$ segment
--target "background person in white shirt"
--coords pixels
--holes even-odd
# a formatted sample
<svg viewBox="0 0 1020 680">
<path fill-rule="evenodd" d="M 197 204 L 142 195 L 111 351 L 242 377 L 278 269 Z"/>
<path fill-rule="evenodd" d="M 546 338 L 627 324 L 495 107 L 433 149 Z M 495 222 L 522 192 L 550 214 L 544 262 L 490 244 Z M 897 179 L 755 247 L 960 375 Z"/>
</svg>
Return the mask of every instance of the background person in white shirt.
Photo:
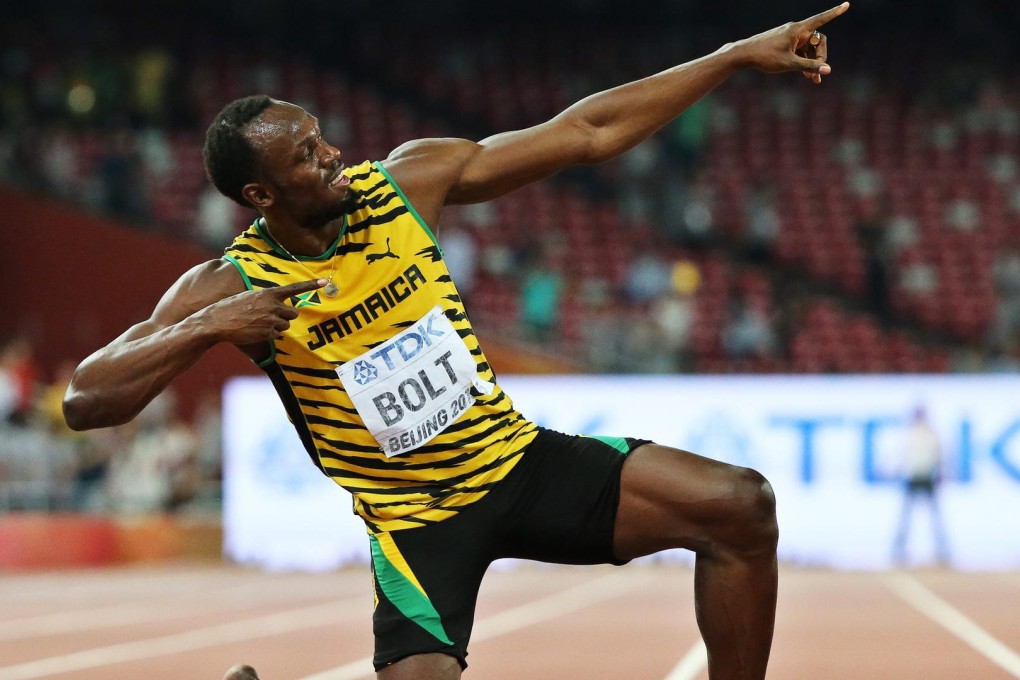
<svg viewBox="0 0 1020 680">
<path fill-rule="evenodd" d="M 915 409 L 905 438 L 902 454 L 901 476 L 904 484 L 904 501 L 893 547 L 893 561 L 903 565 L 907 560 L 907 544 L 915 500 L 924 500 L 929 510 L 938 563 L 946 565 L 949 561 L 949 551 L 945 528 L 938 502 L 938 488 L 942 478 L 942 461 L 943 455 L 941 442 L 930 422 L 925 408 L 921 405 Z"/>
</svg>

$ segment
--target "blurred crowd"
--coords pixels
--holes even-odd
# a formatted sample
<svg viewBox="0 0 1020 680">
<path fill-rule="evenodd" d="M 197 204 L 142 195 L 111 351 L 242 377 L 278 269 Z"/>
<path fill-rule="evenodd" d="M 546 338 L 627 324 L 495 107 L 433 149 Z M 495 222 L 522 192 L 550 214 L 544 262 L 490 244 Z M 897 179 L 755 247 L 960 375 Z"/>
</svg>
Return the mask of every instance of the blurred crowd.
<svg viewBox="0 0 1020 680">
<path fill-rule="evenodd" d="M 936 307 L 949 289 L 943 273 L 922 252 L 923 231 L 916 217 L 890 209 L 888 177 L 869 165 L 862 137 L 839 140 L 828 163 L 854 205 L 852 244 L 835 244 L 839 258 L 860 260 L 861 289 L 833 286 L 831 279 L 791 267 L 780 236 L 787 230 L 783 188 L 770 167 L 754 171 L 735 193 L 726 189 L 711 162 L 713 140 L 734 132 L 740 114 L 722 93 L 701 100 L 659 135 L 609 165 L 573 170 L 545 198 L 556 207 L 550 220 L 529 224 L 530 194 L 509 220 L 497 203 L 448 210 L 440 235 L 447 264 L 479 328 L 567 360 L 581 370 L 602 372 L 763 372 L 885 370 L 897 364 L 854 364 L 822 359 L 798 363 L 798 345 L 814 343 L 809 321 L 820 303 L 837 330 L 859 321 L 874 334 L 901 333 L 918 355 L 944 353 L 948 361 L 913 361 L 910 371 L 1020 371 L 1020 247 L 997 247 L 989 261 L 992 290 L 969 333 L 953 336 L 910 311 Z M 287 13 L 272 3 L 202 5 L 211 42 L 196 46 L 193 14 L 160 25 L 144 22 L 127 38 L 115 15 L 93 16 L 70 3 L 43 25 L 29 18 L 0 27 L 0 183 L 63 200 L 143 228 L 194 240 L 215 255 L 251 217 L 201 179 L 200 138 L 223 93 L 225 67 L 240 93 L 297 90 L 297 103 L 329 99 L 336 107 L 318 110 L 326 136 L 358 160 L 423 129 L 477 136 L 540 121 L 581 96 L 718 44 L 712 31 L 650 31 L 641 45 L 616 36 L 608 22 L 583 39 L 564 31 L 559 44 L 522 43 L 498 31 L 451 29 L 438 36 L 405 30 L 391 55 L 376 54 L 382 31 L 355 25 L 340 45 L 325 21 L 300 28 L 316 36 L 291 50 L 317 64 L 287 72 L 277 52 L 289 49 L 271 18 Z M 4 331 L 0 370 L 0 510 L 28 508 L 129 512 L 200 511 L 218 505 L 221 467 L 218 400 L 210 396 L 189 422 L 179 417 L 170 391 L 127 426 L 87 433 L 71 433 L 63 423 L 59 405 L 73 366 L 43 371 L 33 356 L 31 338 Z M 893 73 L 858 55 L 868 68 L 846 68 L 838 87 L 855 107 L 876 104 L 891 92 L 905 93 L 924 115 L 923 143 L 947 154 L 983 135 L 1009 141 L 1020 135 L 1014 77 L 959 56 L 949 66 L 914 57 Z M 977 3 L 964 3 L 930 39 L 958 30 L 986 49 L 985 62 L 1008 63 L 1015 46 L 1009 22 L 980 26 Z M 1020 168 L 1015 153 L 992 147 L 980 172 L 1002 197 L 1010 230 L 1020 224 Z M 582 222 L 609 206 L 608 231 L 628 230 L 601 250 L 580 252 L 566 217 L 567 200 L 577 202 Z M 975 235 L 987 227 L 982 204 L 964 192 L 946 203 L 941 218 L 950 233 Z M 805 98 L 781 87 L 764 93 L 764 114 L 777 121 L 765 137 L 804 118 Z M 872 44 L 888 44 L 900 26 L 875 24 Z M 355 124 L 379 123 L 370 144 L 354 133 Z M 320 84 L 339 67 L 352 82 Z M 742 15 L 713 21 L 753 21 Z M 793 243 L 794 258 L 808 244 Z M 853 345 L 837 331 L 834 342 Z M 596 41 L 600 50 L 577 49 Z M 531 25 L 516 35 L 533 36 Z"/>
<path fill-rule="evenodd" d="M 218 397 L 212 396 L 203 402 L 192 422 L 185 421 L 177 416 L 172 389 L 162 394 L 128 425 L 85 432 L 72 432 L 64 422 L 60 404 L 75 366 L 67 364 L 59 368 L 52 380 L 45 380 L 32 352 L 31 344 L 23 337 L 9 338 L 0 351 L 0 511 L 33 510 L 128 514 L 167 513 L 216 514 L 220 509 L 222 464 Z"/>
</svg>

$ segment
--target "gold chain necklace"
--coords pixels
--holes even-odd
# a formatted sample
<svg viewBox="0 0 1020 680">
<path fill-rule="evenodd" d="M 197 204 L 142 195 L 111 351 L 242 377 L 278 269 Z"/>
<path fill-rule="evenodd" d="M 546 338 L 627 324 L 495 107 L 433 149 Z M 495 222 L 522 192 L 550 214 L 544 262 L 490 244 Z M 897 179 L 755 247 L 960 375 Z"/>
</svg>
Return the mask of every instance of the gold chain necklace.
<svg viewBox="0 0 1020 680">
<path fill-rule="evenodd" d="M 316 279 L 320 278 L 286 248 L 272 233 L 267 222 L 263 217 L 262 222 L 265 227 L 266 232 L 272 239 L 290 258 L 307 272 L 312 278 Z M 336 296 L 339 292 L 339 287 L 333 281 L 336 263 L 336 256 L 335 251 L 331 260 L 331 269 L 327 281 L 323 289 L 325 295 L 331 298 Z M 344 235 L 341 233 L 340 238 Z"/>
</svg>

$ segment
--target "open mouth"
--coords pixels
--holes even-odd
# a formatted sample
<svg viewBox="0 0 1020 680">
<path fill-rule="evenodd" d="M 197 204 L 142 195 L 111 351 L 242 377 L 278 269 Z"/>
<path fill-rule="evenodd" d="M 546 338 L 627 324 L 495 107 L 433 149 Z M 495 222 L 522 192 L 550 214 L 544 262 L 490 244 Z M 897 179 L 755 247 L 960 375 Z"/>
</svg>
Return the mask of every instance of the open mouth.
<svg viewBox="0 0 1020 680">
<path fill-rule="evenodd" d="M 329 182 L 328 186 L 332 188 L 348 186 L 350 182 L 349 178 L 342 173 L 345 168 L 345 165 L 341 164 L 335 177 Z"/>
</svg>

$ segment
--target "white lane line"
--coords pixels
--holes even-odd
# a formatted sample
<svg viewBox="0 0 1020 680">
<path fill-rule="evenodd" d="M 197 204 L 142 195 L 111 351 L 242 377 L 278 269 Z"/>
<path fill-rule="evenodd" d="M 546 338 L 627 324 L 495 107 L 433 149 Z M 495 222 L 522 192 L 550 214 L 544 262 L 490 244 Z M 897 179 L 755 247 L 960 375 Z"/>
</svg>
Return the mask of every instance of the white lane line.
<svg viewBox="0 0 1020 680">
<path fill-rule="evenodd" d="M 126 570 L 112 570 L 98 574 L 77 572 L 56 576 L 51 575 L 5 578 L 0 585 L 0 601 L 37 603 L 54 599 L 62 601 L 72 597 L 98 599 L 107 599 L 120 596 L 133 596 L 136 591 L 150 593 L 155 589 L 171 592 L 187 591 L 202 586 L 215 586 L 215 581 L 228 581 L 227 577 L 202 571 L 189 571 L 170 574 L 153 572 L 133 573 Z"/>
<path fill-rule="evenodd" d="M 32 607 L 49 606 L 56 609 L 69 602 L 85 605 L 92 603 L 135 599 L 149 595 L 155 590 L 162 588 L 165 595 L 180 594 L 184 595 L 206 585 L 198 581 L 191 583 L 183 581 L 174 583 L 154 581 L 148 584 L 138 583 L 112 584 L 96 583 L 75 588 L 59 587 L 49 591 L 43 590 L 34 591 L 28 590 L 7 596 L 0 596 L 0 604 L 19 606 L 27 605 Z"/>
<path fill-rule="evenodd" d="M 309 606 L 165 636 L 112 645 L 0 668 L 0 680 L 27 680 L 125 662 L 185 652 L 257 638 L 284 634 L 311 628 L 334 624 L 366 615 L 366 597 L 357 597 Z"/>
<path fill-rule="evenodd" d="M 708 659 L 707 654 L 707 650 L 704 644 L 703 640 L 699 639 L 685 654 L 666 677 L 665 680 L 695 680 L 707 666 Z"/>
<path fill-rule="evenodd" d="M 198 591 L 187 593 L 186 598 L 176 594 L 169 602 L 156 596 L 131 603 L 68 610 L 0 621 L 0 642 L 68 633 L 77 631 L 115 628 L 196 616 L 216 615 L 276 604 L 282 601 L 291 606 L 301 604 L 300 600 L 319 600 L 311 592 L 298 596 L 284 589 L 268 588 L 266 583 L 237 585 L 213 591 Z"/>
<path fill-rule="evenodd" d="M 635 576 L 632 572 L 627 574 L 615 573 L 580 584 L 571 588 L 485 618 L 476 623 L 472 636 L 472 643 L 502 635 L 583 609 L 602 601 L 614 598 L 646 584 L 651 577 L 647 575 Z M 354 680 L 374 676 L 372 657 L 369 656 L 336 668 L 302 678 L 300 680 Z"/>
<path fill-rule="evenodd" d="M 913 577 L 905 574 L 888 576 L 886 582 L 889 588 L 902 599 L 919 611 L 965 642 L 989 660 L 1005 670 L 1015 678 L 1020 678 L 1020 655 L 993 636 L 960 611 L 928 589 Z"/>
<path fill-rule="evenodd" d="M 0 642 L 86 630 L 107 629 L 191 617 L 197 614 L 213 616 L 264 607 L 269 608 L 284 602 L 284 607 L 296 607 L 305 604 L 302 600 L 321 601 L 322 588 L 317 586 L 317 592 L 308 588 L 278 587 L 273 579 L 255 583 L 242 583 L 172 595 L 154 595 L 128 603 L 76 609 L 66 609 L 62 611 L 21 617 L 0 621 Z M 330 594 L 335 597 L 349 595 L 335 587 Z"/>
</svg>

